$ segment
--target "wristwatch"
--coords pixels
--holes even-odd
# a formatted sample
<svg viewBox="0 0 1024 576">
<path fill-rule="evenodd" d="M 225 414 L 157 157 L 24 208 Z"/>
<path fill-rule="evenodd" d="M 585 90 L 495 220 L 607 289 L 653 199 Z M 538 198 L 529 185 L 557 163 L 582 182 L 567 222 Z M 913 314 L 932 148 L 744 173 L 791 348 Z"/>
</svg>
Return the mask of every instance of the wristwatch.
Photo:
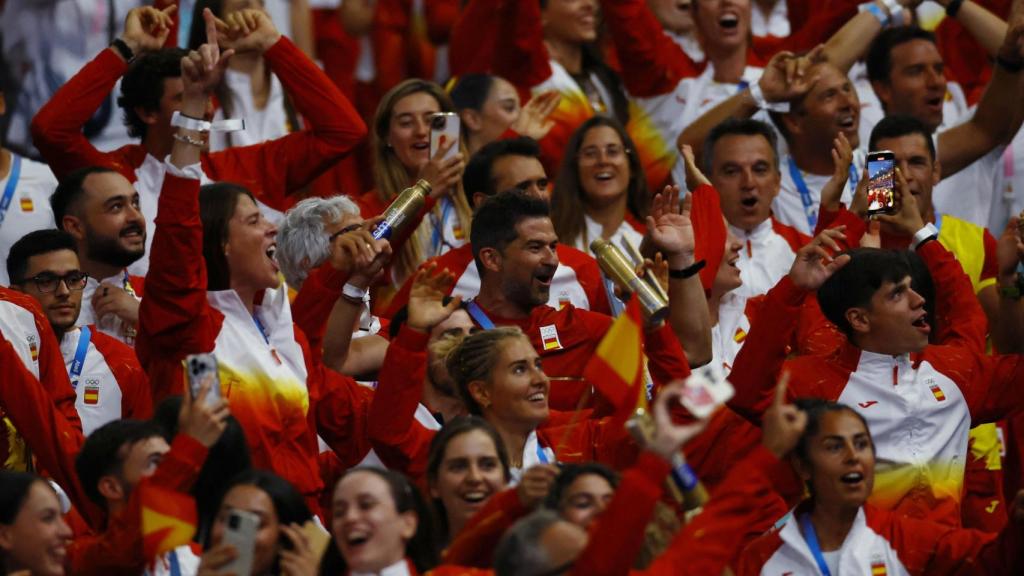
<svg viewBox="0 0 1024 576">
<path fill-rule="evenodd" d="M 939 232 L 933 223 L 928 223 L 913 235 L 913 245 L 915 250 L 919 249 L 922 245 L 928 241 L 937 239 Z"/>
<path fill-rule="evenodd" d="M 1024 275 L 1017 273 L 1014 282 L 1009 286 L 999 286 L 998 292 L 1001 297 L 1014 300 L 1020 300 L 1024 292 Z"/>
</svg>

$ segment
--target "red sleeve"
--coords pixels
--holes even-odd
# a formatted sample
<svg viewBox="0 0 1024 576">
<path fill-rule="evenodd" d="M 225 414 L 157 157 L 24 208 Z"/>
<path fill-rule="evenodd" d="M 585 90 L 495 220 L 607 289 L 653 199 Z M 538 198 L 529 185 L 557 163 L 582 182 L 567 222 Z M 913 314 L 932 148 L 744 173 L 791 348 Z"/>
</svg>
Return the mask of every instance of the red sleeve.
<svg viewBox="0 0 1024 576">
<path fill-rule="evenodd" d="M 867 226 L 864 220 L 858 217 L 852 212 L 842 205 L 838 211 L 832 211 L 820 210 L 819 217 L 814 233 L 815 236 L 819 234 L 826 229 L 842 226 L 846 226 L 844 233 L 846 237 L 845 242 L 839 241 L 840 246 L 846 249 L 859 247 L 861 239 L 867 230 Z"/>
<path fill-rule="evenodd" d="M 984 351 L 988 329 L 987 318 L 977 299 L 969 279 L 952 253 L 946 250 L 939 241 L 929 241 L 917 250 L 927 266 L 936 287 L 935 318 L 937 332 L 934 337 L 935 341 L 947 345 L 963 346 L 976 351 Z"/>
<path fill-rule="evenodd" d="M 547 80 L 552 74 L 548 52 L 544 41 L 541 20 L 540 2 L 515 2 L 506 0 L 502 9 L 502 25 L 498 27 L 495 52 L 492 67 L 493 73 L 501 76 L 520 89 L 527 90 Z M 486 34 L 494 34 L 493 28 L 481 31 Z"/>
<path fill-rule="evenodd" d="M 330 446 L 345 468 L 355 467 L 371 449 L 367 433 L 370 406 L 374 394 L 372 389 L 361 385 L 349 378 L 321 365 L 310 368 L 319 374 L 319 389 L 316 395 L 314 408 L 316 429 L 321 438 Z"/>
<path fill-rule="evenodd" d="M 408 36 L 411 32 L 409 15 L 411 8 L 407 0 L 378 0 L 374 8 L 374 21 L 370 36 L 376 65 L 374 82 L 379 94 L 383 94 L 406 78 L 406 68 Z"/>
<path fill-rule="evenodd" d="M 308 338 L 314 360 L 318 365 L 322 360 L 322 343 L 328 319 L 335 304 L 341 294 L 343 285 L 347 279 L 348 274 L 335 270 L 329 262 L 310 272 L 292 303 L 292 315 L 295 322 Z"/>
<path fill-rule="evenodd" d="M 706 574 L 721 574 L 737 557 L 747 543 L 770 527 L 786 511 L 773 487 L 771 477 L 780 465 L 779 459 L 762 446 L 758 446 L 732 470 L 720 486 L 711 494 L 711 498 L 704 508 L 675 538 L 668 548 L 643 574 L 651 575 Z"/>
<path fill-rule="evenodd" d="M 997 245 L 997 241 L 986 228 L 983 233 L 984 258 L 979 280 L 983 281 L 997 278 L 998 274 Z"/>
<path fill-rule="evenodd" d="M 493 552 L 504 533 L 519 519 L 530 513 L 531 509 L 524 507 L 520 500 L 516 489 L 512 488 L 494 495 L 469 521 L 457 535 L 453 535 L 452 541 L 443 554 L 442 564 L 482 568 L 490 568 L 493 564 Z"/>
<path fill-rule="evenodd" d="M 644 0 L 602 0 L 602 6 L 606 23 L 610 29 L 622 70 L 623 81 L 632 97 L 652 97 L 671 93 L 682 79 L 697 76 L 701 73 L 702 67 L 693 62 L 680 46 L 665 34 L 662 27 L 648 7 Z"/>
<path fill-rule="evenodd" d="M 720 198 L 717 191 L 713 186 L 704 184 L 691 191 L 692 201 L 691 215 L 696 239 L 695 257 L 697 261 L 703 260 L 707 263 L 700 273 L 701 282 L 705 291 L 710 291 L 725 251 L 725 245 L 727 234 L 720 203 Z"/>
<path fill-rule="evenodd" d="M 142 480 L 132 493 L 125 508 L 110 518 L 106 529 L 101 535 L 73 541 L 69 548 L 67 562 L 71 569 L 70 573 L 79 575 L 138 574 L 144 570 L 146 560 L 143 554 L 143 540 L 141 522 L 141 492 L 148 486 L 160 487 L 177 492 L 186 493 L 190 490 L 206 458 L 208 451 L 206 447 L 187 435 L 179 434 L 172 443 L 170 451 L 166 454 L 153 475 Z"/>
<path fill-rule="evenodd" d="M 496 33 L 502 26 L 502 7 L 507 0 L 470 0 L 463 7 L 451 30 L 449 38 L 449 63 L 451 74 L 455 77 L 471 73 L 480 73 L 489 72 L 494 58 Z"/>
<path fill-rule="evenodd" d="M 378 375 L 378 386 L 371 404 L 368 427 L 369 438 L 374 449 L 386 466 L 404 473 L 419 484 L 425 479 L 427 455 L 434 432 L 426 429 L 416 421 L 415 414 L 422 392 L 426 366 L 426 344 L 429 338 L 428 334 L 417 332 L 404 325 L 388 348 L 383 365 Z"/>
<path fill-rule="evenodd" d="M 332 166 L 366 136 L 367 129 L 355 108 L 327 76 L 286 37 L 282 38 L 262 55 L 290 97 L 296 110 L 309 122 L 310 128 L 259 144 L 229 149 L 204 156 L 203 169 L 211 180 L 233 182 L 245 185 L 259 199 L 272 208 L 284 211 L 289 205 L 287 195 L 301 188 Z"/>
<path fill-rule="evenodd" d="M 684 379 L 691 375 L 691 371 L 682 346 L 668 322 L 664 322 L 657 330 L 645 333 L 645 352 L 649 360 L 648 366 L 655 385 L 654 395 L 663 386 L 676 379 Z"/>
<path fill-rule="evenodd" d="M 756 320 L 752 324 L 744 345 L 738 353 L 729 376 L 736 393 L 727 405 L 739 414 L 755 423 L 759 423 L 761 416 L 772 402 L 776 378 L 788 354 L 788 344 L 792 341 L 801 307 L 808 293 L 797 287 L 787 275 L 767 293 Z"/>
<path fill-rule="evenodd" d="M 424 9 L 428 37 L 434 45 L 448 44 L 449 34 L 459 15 L 459 0 L 432 0 L 429 2 L 425 2 Z"/>
<path fill-rule="evenodd" d="M 793 28 L 790 35 L 784 38 L 772 37 L 752 37 L 751 50 L 758 66 L 764 66 L 776 53 L 786 50 L 794 52 L 802 52 L 810 50 L 819 44 L 824 43 L 848 21 L 857 15 L 858 0 L 834 0 L 821 6 L 819 10 L 815 10 L 809 20 L 799 28 Z"/>
<path fill-rule="evenodd" d="M 586 549 L 580 554 L 572 570 L 572 574 L 617 576 L 628 573 L 642 550 L 645 539 L 645 529 L 662 494 L 662 487 L 670 467 L 663 458 L 648 452 L 642 452 L 634 465 L 624 473 L 611 501 L 592 529 Z"/>
<path fill-rule="evenodd" d="M 105 166 L 115 169 L 133 181 L 134 166 L 117 163 L 113 155 L 101 152 L 94 147 L 82 133 L 82 128 L 108 96 L 127 68 L 127 64 L 110 49 L 105 49 L 55 92 L 51 98 L 38 112 L 31 122 L 31 130 L 34 143 L 46 163 L 50 166 L 59 180 L 74 170 L 88 166 Z"/>
<path fill-rule="evenodd" d="M 97 348 L 102 354 L 107 365 L 113 374 L 121 391 L 121 418 L 143 420 L 147 420 L 153 416 L 153 406 L 148 378 L 135 355 L 134 350 L 118 341 L 108 337 L 104 333 L 94 332 L 92 337 Z"/>
<path fill-rule="evenodd" d="M 207 278 L 205 261 L 202 255 L 203 230 L 199 214 L 199 180 L 178 177 L 168 172 L 165 177 L 159 199 L 158 212 L 150 255 L 151 261 L 163 263 L 149 270 L 146 285 L 146 297 L 142 300 L 139 313 L 140 327 L 136 345 L 136 352 L 141 363 L 150 375 L 154 399 L 157 403 L 167 396 L 181 393 L 183 383 L 181 378 L 165 377 L 156 370 L 159 365 L 180 364 L 186 355 L 213 351 L 223 317 L 207 302 Z"/>
<path fill-rule="evenodd" d="M 75 426 L 55 408 L 54 402 L 39 381 L 24 365 L 9 342 L 0 337 L 0 407 L 5 416 L 9 418 L 32 452 L 41 470 L 51 477 L 65 490 L 75 507 L 86 517 L 94 528 L 99 528 L 102 522 L 103 512 L 87 497 L 78 480 L 74 461 L 84 441 L 80 425 Z"/>
</svg>

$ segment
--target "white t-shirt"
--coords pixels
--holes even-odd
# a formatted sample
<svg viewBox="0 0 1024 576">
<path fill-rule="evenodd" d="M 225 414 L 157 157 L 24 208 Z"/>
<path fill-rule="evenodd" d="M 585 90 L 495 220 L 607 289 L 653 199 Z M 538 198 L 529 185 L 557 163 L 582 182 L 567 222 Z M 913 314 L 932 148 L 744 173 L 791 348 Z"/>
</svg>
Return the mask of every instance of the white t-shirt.
<svg viewBox="0 0 1024 576">
<path fill-rule="evenodd" d="M 786 0 L 777 0 L 767 13 L 759 2 L 751 2 L 751 33 L 755 36 L 764 36 L 787 37 L 791 32 L 791 26 L 788 17 L 788 7 Z"/>
<path fill-rule="evenodd" d="M 780 192 L 772 203 L 773 216 L 782 223 L 793 227 L 804 234 L 813 236 L 814 232 L 810 216 L 816 221 L 820 207 L 822 189 L 833 176 L 806 173 L 797 168 L 791 156 L 783 153 L 780 157 L 780 167 L 781 175 Z M 847 182 L 840 200 L 848 206 L 856 187 L 855 174 L 858 180 L 862 173 L 866 156 L 863 149 L 856 149 L 854 153 L 853 172 Z M 794 178 L 794 171 L 806 186 L 809 203 L 806 209 L 799 186 Z"/>
<path fill-rule="evenodd" d="M 0 268 L 0 285 L 9 286 L 10 282 L 7 271 L 6 260 L 14 243 L 28 233 L 39 230 L 54 228 L 54 219 L 49 200 L 59 182 L 46 164 L 20 157 L 19 176 L 14 186 L 10 202 L 0 223 L 0 252 L 4 260 Z M 19 157 L 12 154 L 11 168 L 6 176 L 0 180 L 0 197 L 6 191 L 14 171 L 14 165 Z"/>
<path fill-rule="evenodd" d="M 210 131 L 210 152 L 223 150 L 229 147 L 238 147 L 257 144 L 284 136 L 288 133 L 288 121 L 284 105 L 284 91 L 276 75 L 270 73 L 270 87 L 268 99 L 262 109 L 257 109 L 253 98 L 251 77 L 247 74 L 227 69 L 224 78 L 231 100 L 231 117 L 244 119 L 245 129 L 233 132 Z M 224 108 L 219 108 L 214 115 L 214 121 L 225 119 Z"/>
</svg>

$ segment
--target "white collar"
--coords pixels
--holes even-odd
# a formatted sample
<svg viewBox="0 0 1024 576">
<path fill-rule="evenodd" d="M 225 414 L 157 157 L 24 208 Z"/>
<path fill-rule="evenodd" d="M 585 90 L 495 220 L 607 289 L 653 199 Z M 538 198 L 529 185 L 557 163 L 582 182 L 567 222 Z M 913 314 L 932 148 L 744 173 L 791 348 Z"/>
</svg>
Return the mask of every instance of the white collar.
<svg viewBox="0 0 1024 576">
<path fill-rule="evenodd" d="M 378 572 L 358 572 L 352 571 L 350 576 L 411 576 L 406 558 L 404 558 L 399 561 L 391 565 L 386 567 Z"/>
<path fill-rule="evenodd" d="M 798 510 L 792 510 L 786 523 L 779 532 L 780 539 L 788 545 L 812 566 L 817 566 L 817 562 L 810 550 L 800 528 L 800 519 L 798 515 Z M 857 516 L 841 547 L 835 552 L 840 552 L 840 560 L 842 557 L 842 553 L 852 548 L 851 543 L 856 542 L 860 537 L 862 532 L 867 529 L 866 518 L 864 507 L 860 506 Z M 799 510 L 800 515 L 810 513 L 805 510 Z"/>
<path fill-rule="evenodd" d="M 758 243 L 766 239 L 770 236 L 773 227 L 772 218 L 769 217 L 749 232 L 746 231 L 727 223 L 728 228 L 740 241 L 745 241 L 749 240 Z"/>
<path fill-rule="evenodd" d="M 557 462 L 554 452 L 550 447 L 545 447 L 540 445 L 536 430 L 530 432 L 525 442 L 523 450 L 522 468 L 510 468 L 511 479 L 510 486 L 517 485 L 522 476 L 523 471 L 538 464 L 545 463 L 553 464 Z"/>
</svg>

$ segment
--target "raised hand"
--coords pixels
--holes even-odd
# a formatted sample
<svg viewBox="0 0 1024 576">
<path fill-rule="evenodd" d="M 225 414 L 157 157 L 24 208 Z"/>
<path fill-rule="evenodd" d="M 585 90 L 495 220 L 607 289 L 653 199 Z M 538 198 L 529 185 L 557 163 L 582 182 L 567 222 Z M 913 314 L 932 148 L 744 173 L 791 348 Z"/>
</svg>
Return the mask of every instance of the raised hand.
<svg viewBox="0 0 1024 576">
<path fill-rule="evenodd" d="M 764 446 L 779 458 L 783 457 L 795 447 L 804 431 L 807 421 L 807 414 L 790 404 L 785 403 L 789 372 L 783 372 L 776 388 L 773 404 L 764 414 L 762 420 L 763 441 Z"/>
<path fill-rule="evenodd" d="M 439 141 L 438 148 L 433 157 L 420 170 L 417 178 L 425 180 L 431 184 L 432 188 L 430 195 L 435 198 L 445 195 L 455 188 L 461 180 L 465 164 L 464 158 L 461 152 L 450 158 L 445 159 L 445 153 L 458 143 L 454 141 L 448 141 L 442 136 Z"/>
<path fill-rule="evenodd" d="M 190 392 L 186 391 L 183 396 L 182 404 L 178 419 L 179 433 L 187 434 L 208 448 L 217 442 L 227 425 L 227 418 L 230 414 L 227 399 L 221 398 L 212 406 L 205 401 L 206 396 L 211 393 L 211 387 L 216 385 L 212 378 L 202 383 L 196 398 L 192 398 Z"/>
<path fill-rule="evenodd" d="M 997 242 L 998 278 L 1000 285 L 1010 285 L 1015 281 L 1019 264 L 1024 261 L 1024 234 L 1021 233 L 1021 216 L 1011 216 L 1007 225 Z"/>
<path fill-rule="evenodd" d="M 647 222 L 648 233 L 656 248 L 663 253 L 671 269 L 682 269 L 691 266 L 694 260 L 695 235 L 690 215 L 692 204 L 692 198 L 688 193 L 680 204 L 680 190 L 678 186 L 666 186 L 663 192 L 655 196 Z"/>
<path fill-rule="evenodd" d="M 517 495 L 522 505 L 527 508 L 536 508 L 545 500 L 555 480 L 559 473 L 559 469 L 553 464 L 538 464 L 526 470 L 516 488 Z"/>
<path fill-rule="evenodd" d="M 685 425 L 674 424 L 669 408 L 669 401 L 678 403 L 686 383 L 682 380 L 676 380 L 662 388 L 654 400 L 652 410 L 654 429 L 648 441 L 646 448 L 667 460 L 671 461 L 674 454 L 680 450 L 682 446 L 698 435 L 706 426 L 708 419 L 704 419 Z"/>
<path fill-rule="evenodd" d="M 835 253 L 842 251 L 835 239 L 845 239 L 844 226 L 825 230 L 798 251 L 796 257 L 789 273 L 790 278 L 796 286 L 811 291 L 817 290 L 827 279 L 850 260 L 850 256 L 843 254 L 834 258 L 826 248 L 830 249 Z"/>
<path fill-rule="evenodd" d="M 283 548 L 279 551 L 281 571 L 282 576 L 316 576 L 319 572 L 320 559 L 317 555 L 309 539 L 298 524 L 293 523 L 289 525 L 280 525 L 281 530 L 291 545 L 291 549 Z"/>
<path fill-rule="evenodd" d="M 273 46 L 282 36 L 267 13 L 259 9 L 246 9 L 231 13 L 223 20 L 217 20 L 217 29 L 225 35 L 221 43 L 226 47 L 233 49 L 237 52 L 263 52 Z"/>
<path fill-rule="evenodd" d="M 866 165 L 862 172 L 849 207 L 850 212 L 863 219 L 867 216 L 869 204 L 867 197 L 867 189 L 869 181 Z"/>
<path fill-rule="evenodd" d="M 455 280 L 454 275 L 449 272 L 447 268 L 438 271 L 436 263 L 430 263 L 415 274 L 411 288 L 408 305 L 408 324 L 410 328 L 423 332 L 427 332 L 434 326 L 446 319 L 457 310 L 461 303 L 461 296 L 456 296 L 446 305 L 441 304 Z"/>
<path fill-rule="evenodd" d="M 924 227 L 924 222 L 914 196 L 910 191 L 907 183 L 898 166 L 895 170 L 895 181 L 896 185 L 894 191 L 895 204 L 897 209 L 894 214 L 881 214 L 877 216 L 878 220 L 891 226 L 903 235 L 911 236 Z"/>
<path fill-rule="evenodd" d="M 771 102 L 787 102 L 799 100 L 811 90 L 818 80 L 817 75 L 810 75 L 806 72 L 810 67 L 824 58 L 823 46 L 819 45 L 805 56 L 799 57 L 790 52 L 782 51 L 772 57 L 758 82 L 766 101 Z"/>
<path fill-rule="evenodd" d="M 679 149 L 684 161 L 686 184 L 687 189 L 692 192 L 702 185 L 711 185 L 710 181 L 696 165 L 692 147 L 689 145 L 685 144 Z"/>
<path fill-rule="evenodd" d="M 120 287 L 108 284 L 102 284 L 95 292 L 91 302 L 96 317 L 101 318 L 109 314 L 115 315 L 128 325 L 135 326 L 138 322 L 140 301 Z"/>
<path fill-rule="evenodd" d="M 881 223 L 877 220 L 872 220 L 868 222 L 867 229 L 860 241 L 860 247 L 869 248 L 881 248 L 881 236 L 880 238 Z"/>
<path fill-rule="evenodd" d="M 162 49 L 170 33 L 173 23 L 172 15 L 178 7 L 172 4 L 160 11 L 151 6 L 145 6 L 132 9 L 127 15 L 125 20 L 124 31 L 120 38 L 124 41 L 136 56 L 146 52 L 155 51 Z"/>
<path fill-rule="evenodd" d="M 190 51 L 188 55 L 182 58 L 181 65 L 182 76 L 184 87 L 184 99 L 188 108 L 193 108 L 201 104 L 204 112 L 208 98 L 220 83 L 234 50 L 229 49 L 222 53 L 220 49 L 217 22 L 210 9 L 206 8 L 203 12 L 206 27 L 207 41 L 196 50 Z M 192 115 L 197 112 L 191 109 Z M 183 109 L 183 113 L 189 113 Z"/>
<path fill-rule="evenodd" d="M 834 171 L 832 177 L 821 190 L 821 198 L 820 205 L 822 210 L 835 211 L 839 209 L 842 195 L 849 177 L 849 171 L 853 161 L 853 150 L 844 133 L 840 132 L 833 142 L 833 148 L 831 152 L 834 164 Z"/>
<path fill-rule="evenodd" d="M 558 91 L 550 90 L 539 94 L 531 98 L 521 109 L 519 115 L 510 127 L 518 134 L 532 138 L 539 141 L 545 137 L 554 126 L 554 122 L 549 118 L 561 101 L 561 95 Z"/>
<path fill-rule="evenodd" d="M 228 576 L 221 569 L 237 558 L 238 554 L 236 549 L 233 545 L 222 542 L 221 544 L 215 545 L 203 552 L 197 572 L 197 576 Z"/>
</svg>

